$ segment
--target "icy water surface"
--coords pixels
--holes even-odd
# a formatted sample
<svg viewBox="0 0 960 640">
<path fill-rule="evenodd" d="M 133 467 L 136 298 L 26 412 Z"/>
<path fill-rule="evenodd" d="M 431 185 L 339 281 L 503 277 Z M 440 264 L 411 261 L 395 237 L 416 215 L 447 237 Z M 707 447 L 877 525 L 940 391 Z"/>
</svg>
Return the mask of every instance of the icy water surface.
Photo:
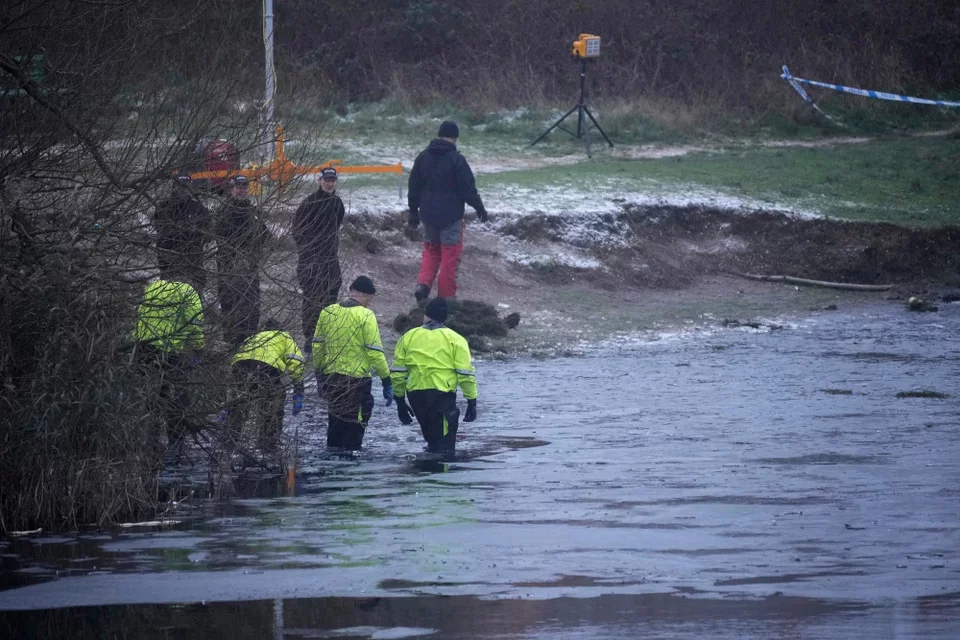
<svg viewBox="0 0 960 640">
<path fill-rule="evenodd" d="M 241 498 L 207 508 L 171 531 L 39 537 L 1 542 L 0 635 L 82 636 L 392 638 L 710 637 L 715 638 L 959 637 L 960 633 L 960 388 L 960 304 L 929 314 L 909 314 L 889 306 L 814 318 L 778 331 L 729 330 L 663 336 L 659 341 L 608 345 L 589 357 L 479 363 L 480 420 L 466 426 L 455 461 L 428 459 L 413 428 L 396 424 L 393 409 L 378 407 L 363 455 L 345 459 L 308 451 L 291 491 L 277 478 L 247 478 L 236 487 Z M 320 413 L 298 424 L 308 450 L 321 442 Z M 898 398 L 896 394 L 918 389 L 950 394 L 947 398 Z"/>
</svg>

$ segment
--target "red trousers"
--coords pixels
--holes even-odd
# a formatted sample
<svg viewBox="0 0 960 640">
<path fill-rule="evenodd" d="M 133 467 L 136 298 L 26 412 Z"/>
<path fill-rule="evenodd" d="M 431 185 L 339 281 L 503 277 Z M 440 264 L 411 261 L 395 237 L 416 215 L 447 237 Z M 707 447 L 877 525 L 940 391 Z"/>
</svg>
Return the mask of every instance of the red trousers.
<svg viewBox="0 0 960 640">
<path fill-rule="evenodd" d="M 447 298 L 456 296 L 457 290 L 457 272 L 463 247 L 464 224 L 461 219 L 449 227 L 442 229 L 424 225 L 424 242 L 421 263 L 421 268 L 417 283 L 432 288 L 433 282 L 437 278 L 437 296 Z"/>
</svg>

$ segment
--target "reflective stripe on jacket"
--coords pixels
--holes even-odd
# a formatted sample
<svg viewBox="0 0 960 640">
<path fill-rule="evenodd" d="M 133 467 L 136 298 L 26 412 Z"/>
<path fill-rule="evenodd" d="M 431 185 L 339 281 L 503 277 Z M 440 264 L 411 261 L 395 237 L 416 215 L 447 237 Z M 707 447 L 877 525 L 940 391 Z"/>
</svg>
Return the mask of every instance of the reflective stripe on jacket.
<svg viewBox="0 0 960 640">
<path fill-rule="evenodd" d="M 204 347 L 203 314 L 201 299 L 193 287 L 187 283 L 159 279 L 147 285 L 138 310 L 138 316 L 133 338 L 136 342 L 144 343 L 162 351 L 177 353 L 187 350 L 200 350 Z"/>
<path fill-rule="evenodd" d="M 410 391 L 433 389 L 445 392 L 456 391 L 458 383 L 466 399 L 477 399 L 477 387 L 469 347 L 465 339 L 455 332 L 439 323 L 432 323 L 412 329 L 402 336 L 395 349 L 395 359 L 390 371 L 395 395 L 399 397 Z"/>
<path fill-rule="evenodd" d="M 266 364 L 276 369 L 282 374 L 291 378 L 294 383 L 302 383 L 304 378 L 304 364 L 305 360 L 301 351 L 296 343 L 288 332 L 279 330 L 265 330 L 247 338 L 243 343 L 233 359 L 232 364 L 245 360 L 255 360 Z"/>
<path fill-rule="evenodd" d="M 321 374 L 330 374 L 335 373 L 358 378 L 370 377 L 372 369 L 381 379 L 389 377 L 389 369 L 385 356 L 375 315 L 372 311 L 358 304 L 352 298 L 347 301 L 325 307 L 321 312 L 318 320 L 313 341 L 313 359 L 316 371 Z"/>
</svg>

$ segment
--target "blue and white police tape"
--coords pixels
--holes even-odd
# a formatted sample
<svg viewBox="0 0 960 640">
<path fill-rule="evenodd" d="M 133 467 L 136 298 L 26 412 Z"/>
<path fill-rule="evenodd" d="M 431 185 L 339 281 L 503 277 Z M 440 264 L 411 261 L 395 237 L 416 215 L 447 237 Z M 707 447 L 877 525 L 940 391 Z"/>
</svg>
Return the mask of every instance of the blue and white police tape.
<svg viewBox="0 0 960 640">
<path fill-rule="evenodd" d="M 818 112 L 826 118 L 832 120 L 832 117 L 821 110 L 818 106 L 800 85 L 790 74 L 785 64 L 783 67 L 784 72 L 781 77 L 787 80 L 797 93 Z"/>
<path fill-rule="evenodd" d="M 798 84 L 801 83 L 874 99 L 884 100 L 944 107 L 960 107 L 960 102 L 954 102 L 919 98 L 878 91 L 867 90 L 793 77 L 785 64 L 781 78 L 786 79 L 798 93 L 819 112 L 823 113 Z"/>
</svg>

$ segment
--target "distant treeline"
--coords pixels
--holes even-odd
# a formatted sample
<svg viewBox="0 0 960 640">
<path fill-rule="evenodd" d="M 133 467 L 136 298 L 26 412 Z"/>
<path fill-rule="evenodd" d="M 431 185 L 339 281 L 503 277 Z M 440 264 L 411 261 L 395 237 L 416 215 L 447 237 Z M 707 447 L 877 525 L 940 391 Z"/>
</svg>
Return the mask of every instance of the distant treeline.
<svg viewBox="0 0 960 640">
<path fill-rule="evenodd" d="M 320 95 L 334 103 L 393 99 L 420 104 L 445 99 L 473 108 L 516 107 L 570 99 L 576 81 L 570 58 L 571 42 L 583 31 L 603 38 L 602 58 L 589 73 L 595 97 L 656 98 L 728 109 L 764 110 L 795 99 L 778 78 L 783 63 L 800 76 L 885 90 L 956 94 L 960 89 L 960 7 L 958 0 L 852 0 L 825 2 L 810 0 L 365 0 L 274 0 L 278 89 L 281 95 Z M 42 50 L 61 67 L 80 66 L 86 71 L 112 66 L 163 65 L 172 81 L 220 68 L 240 68 L 252 97 L 258 97 L 263 74 L 262 3 L 255 0 L 170 0 L 145 10 L 142 3 L 77 3 L 66 0 L 28 0 L 10 11 L 10 30 L 0 30 L 5 50 L 18 53 Z M 122 51 L 111 43 L 127 41 L 137 31 L 159 34 L 151 50 Z M 111 40 L 91 40 L 90 33 L 109 33 Z"/>
<path fill-rule="evenodd" d="M 570 65 L 570 44 L 582 31 L 603 37 L 603 57 L 591 72 L 596 96 L 652 97 L 740 109 L 765 109 L 788 97 L 778 76 L 783 63 L 797 75 L 894 91 L 957 92 L 960 87 L 960 5 L 956 0 L 846 0 L 840 3 L 809 0 L 527 0 L 276 0 L 277 65 L 288 74 L 280 86 L 321 80 L 338 99 L 348 101 L 407 98 L 420 102 L 447 96 L 460 103 L 507 107 L 570 97 L 576 79 Z"/>
</svg>

